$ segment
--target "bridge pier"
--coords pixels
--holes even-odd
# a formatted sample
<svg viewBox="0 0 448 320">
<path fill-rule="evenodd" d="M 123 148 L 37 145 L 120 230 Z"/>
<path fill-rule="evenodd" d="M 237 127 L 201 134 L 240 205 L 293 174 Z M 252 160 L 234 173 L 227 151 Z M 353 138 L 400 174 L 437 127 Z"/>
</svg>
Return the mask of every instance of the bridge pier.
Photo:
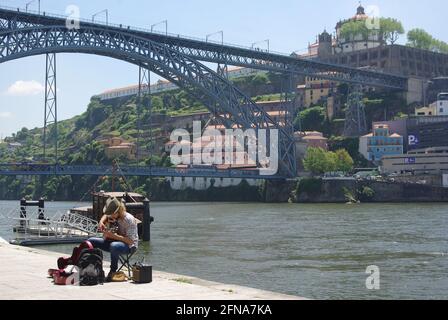
<svg viewBox="0 0 448 320">
<path fill-rule="evenodd" d="M 140 64 L 139 69 L 139 82 L 137 102 L 137 131 L 136 156 L 136 161 L 138 166 L 141 154 L 141 128 L 142 124 L 141 122 L 142 112 L 144 107 L 144 95 L 149 95 L 149 105 L 147 106 L 150 113 L 150 124 L 149 128 L 150 134 L 150 140 L 152 144 L 152 113 L 151 94 L 150 81 L 151 79 L 150 74 L 150 70 Z"/>
<path fill-rule="evenodd" d="M 365 106 L 362 100 L 363 96 L 362 85 L 356 84 L 350 87 L 347 104 L 347 108 L 346 112 L 344 132 L 344 136 L 350 137 L 353 136 L 358 137 L 363 135 L 367 132 L 367 128 L 365 110 Z"/>
</svg>

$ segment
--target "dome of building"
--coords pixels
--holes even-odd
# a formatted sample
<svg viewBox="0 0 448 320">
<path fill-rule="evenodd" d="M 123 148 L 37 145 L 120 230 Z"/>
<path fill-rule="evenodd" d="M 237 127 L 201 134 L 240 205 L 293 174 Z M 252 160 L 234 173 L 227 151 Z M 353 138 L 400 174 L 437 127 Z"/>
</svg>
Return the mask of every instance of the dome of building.
<svg viewBox="0 0 448 320">
<path fill-rule="evenodd" d="M 368 18 L 368 17 L 365 12 L 365 8 L 360 4 L 358 8 L 357 7 L 357 12 L 355 16 L 351 19 L 356 21 L 360 20 L 364 20 Z"/>
<path fill-rule="evenodd" d="M 360 4 L 358 8 L 357 7 L 356 15 L 351 18 L 338 22 L 336 26 L 336 30 L 340 29 L 344 24 L 350 22 L 363 20 L 367 20 L 369 17 L 365 12 L 365 8 Z"/>
<path fill-rule="evenodd" d="M 365 10 L 361 3 L 360 4 L 360 5 L 357 9 L 357 15 L 365 15 Z"/>
<path fill-rule="evenodd" d="M 326 31 L 326 28 L 319 36 L 319 41 L 320 43 L 325 42 L 330 42 L 330 44 L 332 40 L 332 36 Z"/>
</svg>

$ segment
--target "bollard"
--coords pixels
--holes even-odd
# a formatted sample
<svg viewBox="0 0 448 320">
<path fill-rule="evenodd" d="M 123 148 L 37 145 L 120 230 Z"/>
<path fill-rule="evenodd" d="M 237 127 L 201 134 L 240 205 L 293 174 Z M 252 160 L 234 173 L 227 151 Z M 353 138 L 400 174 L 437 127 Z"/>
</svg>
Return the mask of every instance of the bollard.
<svg viewBox="0 0 448 320">
<path fill-rule="evenodd" d="M 143 210 L 143 217 L 141 227 L 141 231 L 140 230 L 140 225 L 139 228 L 139 234 L 140 236 L 140 231 L 141 233 L 141 237 L 143 241 L 150 241 L 150 226 L 154 219 L 150 214 L 150 200 L 146 199 L 142 201 L 144 202 L 129 203 L 125 203 L 127 209 L 130 210 L 139 210 L 139 211 Z"/>
<path fill-rule="evenodd" d="M 150 215 L 150 210 L 149 201 L 146 197 L 143 201 L 143 210 L 144 208 L 143 217 L 143 241 L 145 241 L 149 242 L 150 240 L 150 225 L 153 220 L 153 219 Z"/>
</svg>

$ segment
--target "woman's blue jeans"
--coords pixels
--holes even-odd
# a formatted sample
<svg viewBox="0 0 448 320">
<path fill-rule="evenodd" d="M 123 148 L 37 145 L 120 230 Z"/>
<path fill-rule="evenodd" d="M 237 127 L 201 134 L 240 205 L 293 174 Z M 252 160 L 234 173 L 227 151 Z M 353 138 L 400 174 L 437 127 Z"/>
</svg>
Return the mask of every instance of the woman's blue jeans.
<svg viewBox="0 0 448 320">
<path fill-rule="evenodd" d="M 116 272 L 118 268 L 118 261 L 120 255 L 128 254 L 131 251 L 128 245 L 120 241 L 116 241 L 106 240 L 102 238 L 91 238 L 87 240 L 96 248 L 98 248 L 104 251 L 110 252 L 111 256 L 111 272 Z"/>
</svg>

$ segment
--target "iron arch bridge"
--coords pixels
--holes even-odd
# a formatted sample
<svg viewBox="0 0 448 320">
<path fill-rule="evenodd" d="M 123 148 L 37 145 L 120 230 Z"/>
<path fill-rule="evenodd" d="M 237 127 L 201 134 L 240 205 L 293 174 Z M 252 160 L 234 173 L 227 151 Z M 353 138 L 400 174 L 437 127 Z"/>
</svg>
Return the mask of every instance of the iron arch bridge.
<svg viewBox="0 0 448 320">
<path fill-rule="evenodd" d="M 359 84 L 369 86 L 386 88 L 404 91 L 408 90 L 407 78 L 402 76 L 354 68 L 293 57 L 283 54 L 239 46 L 213 42 L 172 34 L 159 33 L 128 26 L 107 23 L 103 24 L 86 20 L 82 20 L 80 24 L 85 27 L 98 27 L 106 31 L 113 31 L 124 32 L 163 44 L 197 60 L 244 67 L 288 74 L 296 74 L 309 76 L 341 82 Z M 0 29 L 8 29 L 45 26 L 65 26 L 68 17 L 48 14 L 48 13 L 39 14 L 21 11 L 17 8 L 0 8 Z"/>
<path fill-rule="evenodd" d="M 84 53 L 107 56 L 129 62 L 139 66 L 143 66 L 164 78 L 187 90 L 201 100 L 220 121 L 229 128 L 236 124 L 241 129 L 277 129 L 279 136 L 279 165 L 282 174 L 293 176 L 295 172 L 294 141 L 292 136 L 249 98 L 224 78 L 194 59 L 187 56 L 166 46 L 147 39 L 122 32 L 114 31 L 108 31 L 95 27 L 85 27 L 78 29 L 68 29 L 64 26 L 41 26 L 4 30 L 0 32 L 0 63 L 40 54 L 65 52 Z"/>
<path fill-rule="evenodd" d="M 270 52 L 266 52 L 229 45 L 211 43 L 185 37 L 149 32 L 119 25 L 102 24 L 82 21 L 79 29 L 67 29 L 66 24 L 67 17 L 27 13 L 15 10 L 0 8 L 0 63 L 36 55 L 63 53 L 85 53 L 106 56 L 129 62 L 157 74 L 189 92 L 207 106 L 217 120 L 229 128 L 236 126 L 242 129 L 277 129 L 279 134 L 279 176 L 290 177 L 296 174 L 295 148 L 292 128 L 285 118 L 286 127 L 282 127 L 248 97 L 235 87 L 225 78 L 198 61 L 204 61 L 227 65 L 233 65 L 278 72 L 288 76 L 296 74 L 312 76 L 342 82 L 381 87 L 398 90 L 407 90 L 407 79 L 399 76 L 306 60 Z M 57 169 L 38 171 L 42 173 L 59 174 Z M 0 174 L 7 172 L 0 169 Z"/>
</svg>

